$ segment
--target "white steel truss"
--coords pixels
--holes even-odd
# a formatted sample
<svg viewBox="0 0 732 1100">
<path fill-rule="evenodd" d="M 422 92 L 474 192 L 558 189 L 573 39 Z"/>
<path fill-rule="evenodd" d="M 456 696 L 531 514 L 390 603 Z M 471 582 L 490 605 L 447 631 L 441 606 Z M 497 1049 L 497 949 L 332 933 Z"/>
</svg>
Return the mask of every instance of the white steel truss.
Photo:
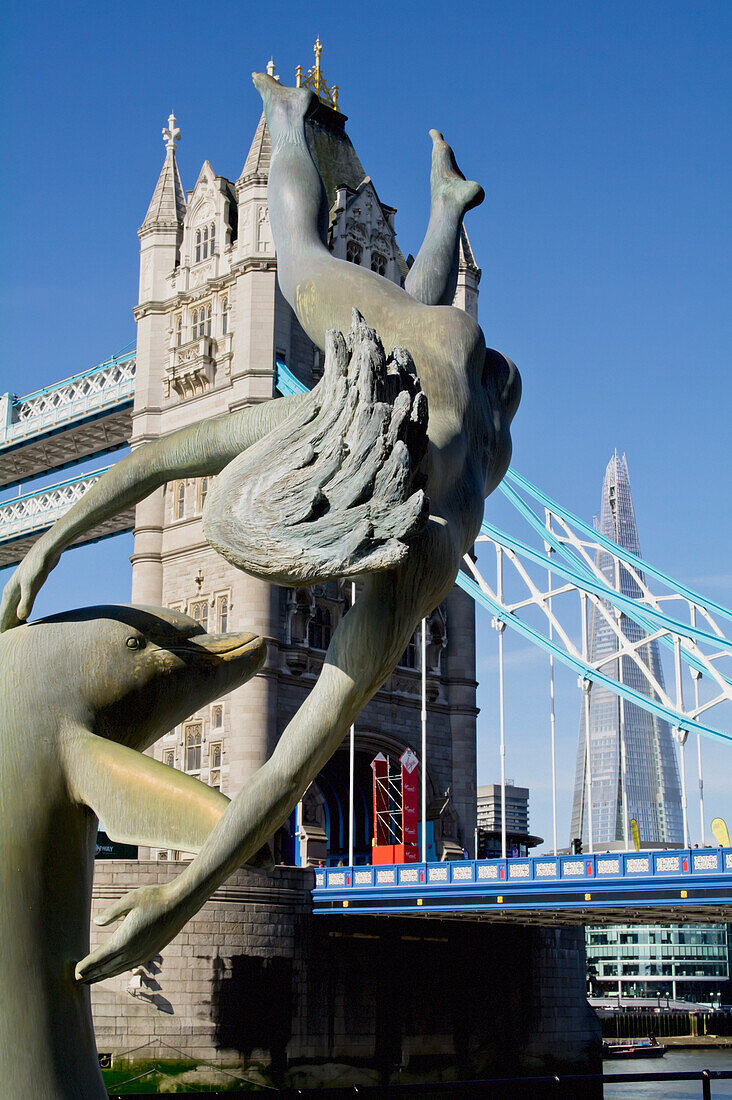
<svg viewBox="0 0 732 1100">
<path fill-rule="evenodd" d="M 730 612 L 665 576 L 555 505 L 517 475 L 510 473 L 505 491 L 542 543 L 539 549 L 484 523 L 477 541 L 494 552 L 496 582 L 485 579 L 488 572 L 466 556 L 465 570 L 458 582 L 493 612 L 495 623 L 512 627 L 553 656 L 574 668 L 581 680 L 606 686 L 620 696 L 658 715 L 674 727 L 681 742 L 691 730 L 732 744 L 732 643 L 729 628 Z M 586 603 L 606 625 L 615 641 L 615 648 L 593 661 L 588 657 Z M 674 688 L 668 690 L 649 659 L 650 643 L 656 639 L 673 654 Z M 618 675 L 622 657 L 634 663 L 642 676 L 643 692 L 631 689 Z M 530 509 L 514 486 L 518 485 L 543 502 L 543 519 Z M 634 599 L 621 592 L 620 578 L 622 569 L 631 577 L 641 595 Z M 629 619 L 644 629 L 641 638 L 626 629 Z M 607 559 L 612 563 L 613 584 L 608 581 Z M 699 679 L 706 687 L 704 700 L 699 698 Z M 708 724 L 706 715 L 713 710 L 714 726 Z"/>
</svg>

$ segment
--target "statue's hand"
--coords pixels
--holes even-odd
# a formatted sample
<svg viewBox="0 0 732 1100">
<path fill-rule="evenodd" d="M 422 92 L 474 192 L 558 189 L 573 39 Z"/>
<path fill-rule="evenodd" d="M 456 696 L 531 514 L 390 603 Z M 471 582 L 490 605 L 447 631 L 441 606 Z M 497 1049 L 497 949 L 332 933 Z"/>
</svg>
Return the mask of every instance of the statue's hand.
<svg viewBox="0 0 732 1100">
<path fill-rule="evenodd" d="M 194 913 L 197 905 L 180 905 L 172 889 L 172 883 L 142 887 L 131 891 L 110 906 L 94 920 L 98 926 L 106 926 L 126 914 L 124 921 L 106 941 L 77 964 L 75 974 L 77 980 L 90 984 L 112 977 L 136 966 L 144 964 L 163 949 L 177 934 Z"/>
<path fill-rule="evenodd" d="M 28 552 L 5 586 L 0 605 L 0 632 L 17 626 L 25 622 L 31 613 L 36 596 L 48 576 L 59 560 L 59 555 L 46 555 L 37 544 Z"/>
</svg>

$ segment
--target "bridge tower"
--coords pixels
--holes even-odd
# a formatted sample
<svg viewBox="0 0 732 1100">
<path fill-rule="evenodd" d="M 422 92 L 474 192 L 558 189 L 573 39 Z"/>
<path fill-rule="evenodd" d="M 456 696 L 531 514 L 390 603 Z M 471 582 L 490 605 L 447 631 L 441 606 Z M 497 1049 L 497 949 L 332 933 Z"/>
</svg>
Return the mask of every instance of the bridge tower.
<svg viewBox="0 0 732 1100">
<path fill-rule="evenodd" d="M 310 387 L 320 378 L 321 359 L 279 291 L 266 194 L 271 142 L 262 115 L 236 182 L 218 175 L 206 160 L 191 191 L 184 192 L 175 156 L 180 131 L 172 114 L 164 131 L 165 160 L 141 229 L 139 301 L 135 310 L 138 332 L 132 447 L 157 438 L 186 425 L 276 397 L 278 361 Z M 336 583 L 299 590 L 277 589 L 236 570 L 210 548 L 202 535 L 201 513 L 210 481 L 201 477 L 173 481 L 138 506 L 135 521 L 132 597 L 135 602 L 166 605 L 186 611 L 211 630 L 250 629 L 268 639 L 268 661 L 253 681 L 200 712 L 158 742 L 154 755 L 233 795 L 270 754 L 282 729 L 316 680 L 332 632 L 350 601 L 350 586 Z M 439 850 L 456 854 L 471 842 L 475 820 L 476 708 L 474 605 L 457 589 L 429 620 L 427 641 L 429 705 L 428 779 Z M 395 238 L 395 210 L 381 201 L 345 131 L 345 118 L 319 70 L 319 107 L 309 124 L 309 140 L 326 186 L 330 207 L 329 245 L 336 256 L 367 267 L 400 284 L 409 270 Z M 370 762 L 376 750 L 399 754 L 409 746 L 420 752 L 420 643 L 416 638 L 397 670 L 358 721 L 357 785 L 367 788 Z M 342 858 L 347 841 L 348 775 L 341 752 L 308 794 L 300 815 L 301 856 L 323 856 L 322 839 L 329 832 L 331 858 Z M 457 303 L 475 314 L 480 273 L 463 234 Z M 367 814 L 357 809 L 356 850 L 367 856 L 371 833 Z M 297 854 L 282 835 L 278 857 Z M 160 858 L 175 858 L 177 853 L 159 852 Z"/>
</svg>

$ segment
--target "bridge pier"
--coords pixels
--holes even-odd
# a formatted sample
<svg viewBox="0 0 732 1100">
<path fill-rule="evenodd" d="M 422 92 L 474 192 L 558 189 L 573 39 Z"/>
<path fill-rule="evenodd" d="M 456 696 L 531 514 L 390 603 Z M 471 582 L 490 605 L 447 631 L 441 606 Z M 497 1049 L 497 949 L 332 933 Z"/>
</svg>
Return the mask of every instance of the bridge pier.
<svg viewBox="0 0 732 1100">
<path fill-rule="evenodd" d="M 585 996 L 584 942 L 581 928 L 550 929 L 468 921 L 374 916 L 313 916 L 310 904 L 311 872 L 279 867 L 271 876 L 240 870 L 222 887 L 164 952 L 134 976 L 126 974 L 92 988 L 98 1050 L 134 1064 L 156 1059 L 210 1062 L 245 1075 L 259 1066 L 270 1081 L 294 1086 L 466 1079 L 600 1071 L 600 1028 Z M 171 878 L 181 867 L 174 863 L 108 861 L 97 863 L 94 893 L 95 912 L 130 887 Z M 93 928 L 93 943 L 109 933 Z"/>
</svg>

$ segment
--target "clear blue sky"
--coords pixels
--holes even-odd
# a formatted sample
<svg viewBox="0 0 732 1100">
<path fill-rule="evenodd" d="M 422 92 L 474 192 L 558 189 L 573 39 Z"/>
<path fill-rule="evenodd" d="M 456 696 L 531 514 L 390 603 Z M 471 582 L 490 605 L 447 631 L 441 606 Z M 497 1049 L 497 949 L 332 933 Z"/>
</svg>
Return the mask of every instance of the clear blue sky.
<svg viewBox="0 0 732 1100">
<path fill-rule="evenodd" d="M 172 107 L 183 133 L 178 159 L 185 187 L 192 187 L 205 157 L 219 174 L 237 179 L 261 108 L 248 76 L 272 57 L 285 81 L 312 62 L 312 42 L 321 35 L 325 76 L 339 86 L 350 135 L 383 200 L 398 207 L 397 226 L 403 252 L 416 251 L 427 218 L 429 127 L 443 129 L 466 173 L 484 184 L 488 199 L 467 224 L 482 277 L 480 317 L 489 343 L 513 357 L 523 373 L 525 398 L 515 424 L 514 466 L 588 520 L 597 509 L 603 471 L 614 447 L 627 451 L 644 556 L 724 603 L 732 603 L 730 491 L 730 52 L 732 5 L 725 3 L 632 2 L 398 3 L 364 5 L 221 2 L 58 4 L 9 1 L 3 11 L 1 148 L 4 154 L 2 308 L 3 345 L 0 389 L 24 393 L 100 361 L 132 339 L 138 268 L 136 235 L 163 160 L 162 128 Z M 508 775 L 531 786 L 533 827 L 550 834 L 544 661 L 510 641 Z M 70 553 L 38 602 L 38 610 L 129 596 L 129 538 Z M 497 778 L 494 635 L 485 622 L 481 627 L 480 781 Z M 559 715 L 563 773 L 562 836 L 566 834 L 578 719 L 577 689 L 568 681 L 560 690 Z M 708 812 L 729 815 L 730 753 L 707 748 Z M 489 502 L 489 514 L 507 522 L 502 504 Z"/>
</svg>

